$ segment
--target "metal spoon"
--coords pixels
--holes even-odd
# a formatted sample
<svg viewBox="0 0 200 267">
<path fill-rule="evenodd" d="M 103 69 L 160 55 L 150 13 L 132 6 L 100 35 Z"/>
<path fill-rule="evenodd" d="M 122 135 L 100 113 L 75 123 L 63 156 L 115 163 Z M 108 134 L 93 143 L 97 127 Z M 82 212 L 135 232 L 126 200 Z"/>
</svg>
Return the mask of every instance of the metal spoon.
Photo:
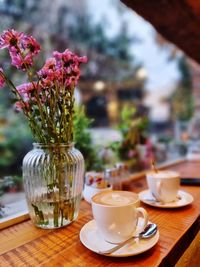
<svg viewBox="0 0 200 267">
<path fill-rule="evenodd" d="M 137 238 L 142 239 L 146 239 L 150 238 L 156 234 L 157 230 L 157 225 L 153 223 L 149 224 L 148 224 L 142 232 L 135 236 L 133 236 L 130 238 L 117 245 L 110 249 L 103 251 L 98 251 L 99 254 L 104 254 L 102 255 L 110 254 L 116 251 L 127 244 L 128 243 L 133 239 Z"/>
<path fill-rule="evenodd" d="M 178 195 L 177 194 L 176 199 L 170 202 L 165 203 L 167 202 L 165 202 L 156 200 L 155 196 L 152 194 L 154 198 L 144 198 L 144 200 L 150 202 L 154 204 L 163 205 L 165 205 L 171 203 L 176 202 L 182 199 L 182 197 Z"/>
</svg>

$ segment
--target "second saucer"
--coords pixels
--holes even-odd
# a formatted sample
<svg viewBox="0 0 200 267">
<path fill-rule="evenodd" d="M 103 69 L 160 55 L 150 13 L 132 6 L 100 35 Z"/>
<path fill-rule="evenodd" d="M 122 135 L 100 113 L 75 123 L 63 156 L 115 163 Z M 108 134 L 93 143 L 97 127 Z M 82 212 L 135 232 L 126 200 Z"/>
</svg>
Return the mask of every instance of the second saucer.
<svg viewBox="0 0 200 267">
<path fill-rule="evenodd" d="M 174 201 L 166 203 L 161 202 L 157 201 L 156 200 L 151 193 L 149 189 L 147 190 L 145 190 L 139 193 L 139 197 L 142 202 L 151 206 L 162 208 L 177 208 L 185 206 L 191 204 L 193 201 L 193 196 L 190 194 L 184 191 L 180 190 L 178 192 L 178 197 L 176 201 Z"/>
</svg>

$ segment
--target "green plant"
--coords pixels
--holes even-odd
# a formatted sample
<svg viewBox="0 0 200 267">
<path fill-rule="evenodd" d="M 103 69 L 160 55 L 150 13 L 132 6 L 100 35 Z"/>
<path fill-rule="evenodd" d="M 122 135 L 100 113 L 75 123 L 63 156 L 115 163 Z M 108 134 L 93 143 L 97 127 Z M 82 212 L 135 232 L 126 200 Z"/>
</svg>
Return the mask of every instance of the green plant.
<svg viewBox="0 0 200 267">
<path fill-rule="evenodd" d="M 76 107 L 75 109 L 74 122 L 74 141 L 76 145 L 76 149 L 77 147 L 82 153 L 84 157 L 85 161 L 85 166 L 87 171 L 91 170 L 95 170 L 98 171 L 103 169 L 103 164 L 102 160 L 98 157 L 97 149 L 94 145 L 92 141 L 91 133 L 89 132 L 89 128 L 92 122 L 92 120 L 88 118 L 87 117 L 85 113 L 84 107 Z"/>
<path fill-rule="evenodd" d="M 123 161 L 126 160 L 130 160 L 132 163 L 137 164 L 139 155 L 138 154 L 136 147 L 139 144 L 144 144 L 146 140 L 147 136 L 146 135 L 146 130 L 148 125 L 148 121 L 146 117 L 137 117 L 136 114 L 137 110 L 135 106 L 131 108 L 128 106 L 124 106 L 121 112 L 121 121 L 119 125 L 118 124 L 118 128 L 122 135 L 122 141 L 115 142 L 111 143 L 110 147 L 114 150 L 117 155 L 118 159 Z"/>
</svg>

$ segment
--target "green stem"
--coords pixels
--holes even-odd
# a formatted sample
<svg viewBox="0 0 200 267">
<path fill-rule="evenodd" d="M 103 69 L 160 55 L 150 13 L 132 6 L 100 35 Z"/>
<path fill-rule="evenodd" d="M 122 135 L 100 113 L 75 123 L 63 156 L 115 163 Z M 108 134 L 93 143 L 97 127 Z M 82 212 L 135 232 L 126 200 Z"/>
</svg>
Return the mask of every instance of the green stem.
<svg viewBox="0 0 200 267">
<path fill-rule="evenodd" d="M 54 212 L 53 210 L 54 218 L 54 226 L 57 227 L 59 226 L 59 203 L 58 202 L 54 202 Z"/>
</svg>

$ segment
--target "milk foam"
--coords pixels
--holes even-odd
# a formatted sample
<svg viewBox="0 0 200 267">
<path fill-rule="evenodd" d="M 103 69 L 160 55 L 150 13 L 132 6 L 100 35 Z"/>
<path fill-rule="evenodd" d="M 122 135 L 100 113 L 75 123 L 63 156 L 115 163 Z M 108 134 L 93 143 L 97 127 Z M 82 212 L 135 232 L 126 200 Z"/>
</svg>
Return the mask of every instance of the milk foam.
<svg viewBox="0 0 200 267">
<path fill-rule="evenodd" d="M 137 196 L 133 195 L 129 192 L 117 191 L 116 192 L 112 191 L 114 192 L 110 192 L 102 193 L 97 195 L 93 198 L 94 202 L 105 205 L 114 206 L 123 206 L 128 204 L 133 203 L 137 200 Z"/>
<path fill-rule="evenodd" d="M 179 174 L 179 173 L 172 171 L 158 171 L 158 173 L 154 172 L 150 172 L 146 175 L 153 177 L 154 178 L 166 179 L 171 178 L 175 178 L 180 177 Z"/>
</svg>

